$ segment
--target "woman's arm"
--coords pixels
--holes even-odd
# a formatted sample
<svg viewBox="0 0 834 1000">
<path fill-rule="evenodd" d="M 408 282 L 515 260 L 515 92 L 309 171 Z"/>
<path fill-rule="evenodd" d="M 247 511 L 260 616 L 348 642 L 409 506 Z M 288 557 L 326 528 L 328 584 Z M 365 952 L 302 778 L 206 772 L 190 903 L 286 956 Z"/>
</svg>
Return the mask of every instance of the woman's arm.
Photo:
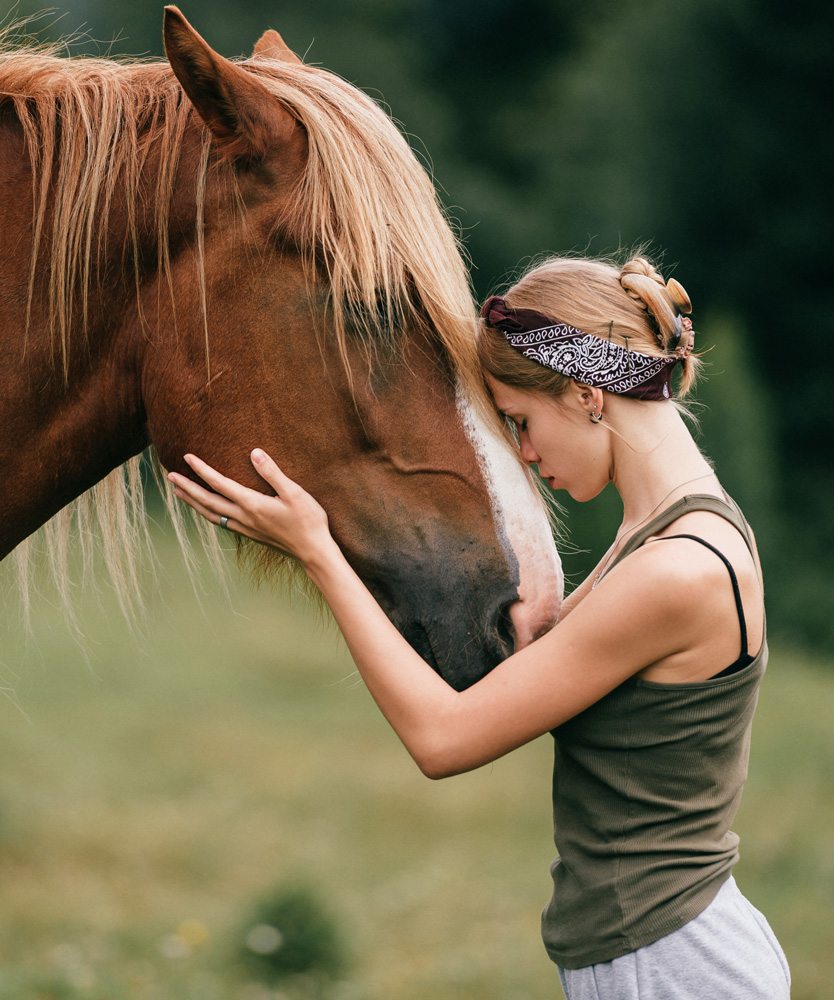
<svg viewBox="0 0 834 1000">
<path fill-rule="evenodd" d="M 473 769 L 548 731 L 589 706 L 640 669 L 679 648 L 681 640 L 676 603 L 662 595 L 680 593 L 680 581 L 656 578 L 664 563 L 649 549 L 583 601 L 562 625 L 506 660 L 469 689 L 456 693 L 404 640 L 343 556 L 329 532 L 325 512 L 311 496 L 284 475 L 264 453 L 256 450 L 252 456 L 256 469 L 278 494 L 272 498 L 227 479 L 193 456 L 185 456 L 193 470 L 217 492 L 213 494 L 184 477 L 170 474 L 178 495 L 215 524 L 225 514 L 232 530 L 279 548 L 298 559 L 331 608 L 357 666 L 375 701 L 423 772 L 433 779 Z"/>
</svg>

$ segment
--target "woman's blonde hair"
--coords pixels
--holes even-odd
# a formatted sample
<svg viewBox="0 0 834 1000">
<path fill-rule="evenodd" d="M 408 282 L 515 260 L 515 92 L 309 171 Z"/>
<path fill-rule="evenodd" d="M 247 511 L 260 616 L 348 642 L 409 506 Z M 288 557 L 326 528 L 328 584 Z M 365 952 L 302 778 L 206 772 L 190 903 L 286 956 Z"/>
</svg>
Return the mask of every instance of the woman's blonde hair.
<svg viewBox="0 0 834 1000">
<path fill-rule="evenodd" d="M 566 323 L 588 334 L 613 341 L 623 347 L 651 356 L 670 356 L 678 326 L 678 315 L 691 312 L 691 303 L 685 289 L 673 278 L 667 283 L 652 263 L 644 256 L 636 256 L 621 266 L 608 259 L 552 257 L 532 267 L 504 295 L 507 306 L 516 309 L 533 309 L 556 321 Z M 572 382 L 569 377 L 527 358 L 509 344 L 502 331 L 488 326 L 482 319 L 477 336 L 477 350 L 483 370 L 502 383 L 524 391 L 560 396 Z M 681 360 L 681 376 L 675 396 L 683 398 L 695 382 L 700 361 L 691 355 Z"/>
</svg>

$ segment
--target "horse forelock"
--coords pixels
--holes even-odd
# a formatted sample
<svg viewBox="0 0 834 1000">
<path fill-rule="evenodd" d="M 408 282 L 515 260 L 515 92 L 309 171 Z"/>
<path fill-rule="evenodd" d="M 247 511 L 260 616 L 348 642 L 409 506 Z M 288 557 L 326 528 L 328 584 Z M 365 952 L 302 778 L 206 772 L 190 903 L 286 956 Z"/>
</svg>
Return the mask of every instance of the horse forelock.
<svg viewBox="0 0 834 1000">
<path fill-rule="evenodd" d="M 276 224 L 288 227 L 324 269 L 332 294 L 335 339 L 343 355 L 349 326 L 372 355 L 382 332 L 402 330 L 422 316 L 464 379 L 475 373 L 472 294 L 460 247 L 428 176 L 397 126 L 374 100 L 336 75 L 322 69 L 259 57 L 242 63 L 307 130 L 309 151 L 306 169 Z M 59 45 L 15 47 L 8 30 L 0 38 L 0 104 L 12 105 L 23 130 L 33 171 L 33 235 L 28 312 L 31 316 L 37 257 L 44 243 L 50 244 L 48 311 L 53 344 L 66 372 L 74 318 L 80 304 L 83 327 L 87 317 L 88 296 L 104 246 L 112 205 L 119 198 L 127 213 L 127 252 L 136 262 L 139 237 L 136 216 L 142 168 L 153 151 L 160 171 L 155 188 L 155 223 L 159 265 L 169 280 L 168 223 L 185 131 L 194 114 L 167 62 L 58 56 Z M 204 156 L 194 166 L 198 185 L 194 219 L 200 243 L 207 180 L 209 133 L 201 125 Z M 377 317 L 381 322 L 356 322 L 356 316 Z"/>
</svg>

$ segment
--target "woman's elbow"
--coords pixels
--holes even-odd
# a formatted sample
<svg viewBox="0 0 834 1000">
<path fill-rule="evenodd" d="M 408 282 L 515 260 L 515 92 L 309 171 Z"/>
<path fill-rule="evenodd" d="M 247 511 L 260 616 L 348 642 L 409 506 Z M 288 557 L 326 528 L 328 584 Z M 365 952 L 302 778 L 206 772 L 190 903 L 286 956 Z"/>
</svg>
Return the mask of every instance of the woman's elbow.
<svg viewBox="0 0 834 1000">
<path fill-rule="evenodd" d="M 426 777 L 432 780 L 440 780 L 454 775 L 460 773 L 460 771 L 450 767 L 443 762 L 431 759 L 415 758 L 416 762 L 422 774 Z"/>
<path fill-rule="evenodd" d="M 424 716 L 407 732 L 400 731 L 401 738 L 423 775 L 433 780 L 438 780 L 459 774 L 478 766 L 475 750 L 468 736 L 469 729 L 461 718 L 455 700 L 454 704 L 437 707 L 428 717 Z"/>
<path fill-rule="evenodd" d="M 439 780 L 459 774 L 471 769 L 474 765 L 467 762 L 459 747 L 454 746 L 438 741 L 425 742 L 419 747 L 409 748 L 412 756 L 423 775 L 432 780 Z"/>
</svg>

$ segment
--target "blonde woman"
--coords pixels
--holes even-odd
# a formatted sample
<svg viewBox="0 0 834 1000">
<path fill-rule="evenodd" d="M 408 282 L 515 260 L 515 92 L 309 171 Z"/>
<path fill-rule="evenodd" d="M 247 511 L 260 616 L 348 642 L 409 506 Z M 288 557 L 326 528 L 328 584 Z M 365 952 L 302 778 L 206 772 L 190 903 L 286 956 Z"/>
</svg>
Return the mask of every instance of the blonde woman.
<svg viewBox="0 0 834 1000">
<path fill-rule="evenodd" d="M 251 454 L 256 469 L 278 494 L 271 498 L 239 486 L 190 455 L 190 466 L 217 494 L 172 473 L 178 495 L 209 520 L 293 554 L 327 600 L 375 701 L 425 775 L 436 779 L 478 767 L 549 731 L 555 737 L 554 799 L 555 837 L 560 853 L 552 868 L 554 891 L 541 919 L 544 942 L 569 1000 L 652 998 L 746 1000 L 780 1000 L 789 996 L 789 970 L 783 953 L 764 917 L 742 896 L 732 877 L 739 839 L 730 830 L 746 775 L 752 717 L 767 658 L 762 585 L 753 533 L 692 438 L 672 395 L 672 372 L 681 368 L 678 395 L 687 393 L 696 372 L 689 298 L 678 282 L 666 283 L 650 262 L 640 256 L 620 267 L 607 261 L 553 258 L 533 268 L 505 294 L 485 303 L 478 338 L 479 356 L 494 405 L 517 430 L 521 456 L 555 489 L 587 502 L 613 481 L 623 501 L 623 523 L 595 570 L 565 601 L 557 626 L 461 693 L 450 688 L 404 641 L 348 564 L 330 535 L 325 511 L 258 449 Z"/>
</svg>

